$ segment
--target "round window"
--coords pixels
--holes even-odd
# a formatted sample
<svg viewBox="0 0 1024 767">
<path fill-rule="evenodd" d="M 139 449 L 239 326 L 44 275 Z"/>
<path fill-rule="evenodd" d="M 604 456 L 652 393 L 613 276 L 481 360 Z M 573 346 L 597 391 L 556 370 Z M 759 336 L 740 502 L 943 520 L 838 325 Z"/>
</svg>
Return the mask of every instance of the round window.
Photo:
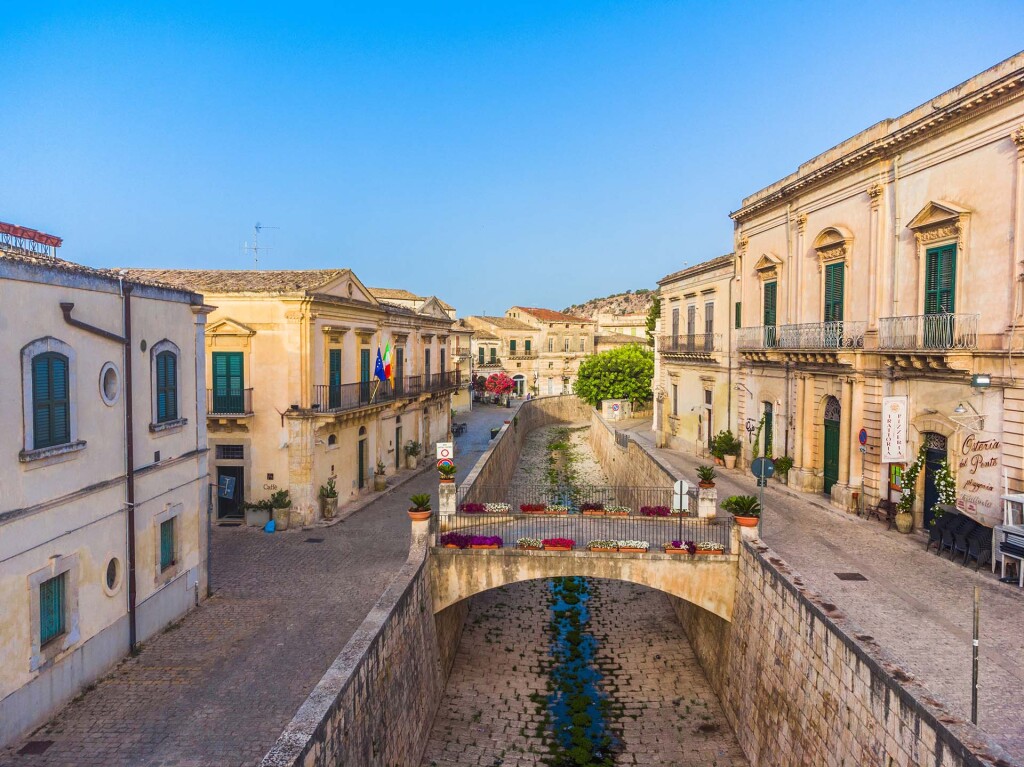
<svg viewBox="0 0 1024 767">
<path fill-rule="evenodd" d="M 110 559 L 107 565 L 105 575 L 105 585 L 108 592 L 112 593 L 118 590 L 120 583 L 121 571 L 119 559 L 115 557 Z"/>
<path fill-rule="evenodd" d="M 101 370 L 99 384 L 101 396 L 105 404 L 112 406 L 117 402 L 120 392 L 120 381 L 119 372 L 116 366 L 113 362 L 106 362 Z"/>
</svg>

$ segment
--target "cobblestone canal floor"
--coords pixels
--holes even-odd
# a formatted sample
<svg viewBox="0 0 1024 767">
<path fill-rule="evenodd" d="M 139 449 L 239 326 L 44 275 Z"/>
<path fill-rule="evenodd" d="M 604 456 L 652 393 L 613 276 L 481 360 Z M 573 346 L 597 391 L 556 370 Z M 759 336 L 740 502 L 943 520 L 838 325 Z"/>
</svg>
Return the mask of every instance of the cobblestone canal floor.
<svg viewBox="0 0 1024 767">
<path fill-rule="evenodd" d="M 603 675 L 602 687 L 613 711 L 608 726 L 620 744 L 613 758 L 616 765 L 671 765 L 681 767 L 746 767 L 747 762 L 665 596 L 651 589 L 617 581 L 591 580 L 590 632 L 597 638 L 596 664 Z M 475 596 L 442 702 L 420 767 L 449 767 L 467 765 L 513 767 L 544 764 L 549 754 L 550 735 L 543 730 L 549 678 L 545 668 L 551 641 L 547 632 L 549 581 L 530 581 Z"/>
</svg>

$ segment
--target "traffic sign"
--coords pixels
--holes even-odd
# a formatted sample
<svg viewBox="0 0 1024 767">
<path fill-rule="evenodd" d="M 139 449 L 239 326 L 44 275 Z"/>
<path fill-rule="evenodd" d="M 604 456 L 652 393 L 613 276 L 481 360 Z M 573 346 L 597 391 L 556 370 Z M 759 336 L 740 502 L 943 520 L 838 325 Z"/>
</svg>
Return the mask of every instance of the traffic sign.
<svg viewBox="0 0 1024 767">
<path fill-rule="evenodd" d="M 673 510 L 679 511 L 683 511 L 683 504 L 689 489 L 689 484 L 684 480 L 678 480 L 674 483 L 673 494 Z"/>
<path fill-rule="evenodd" d="M 440 469 L 446 467 L 453 467 L 454 465 L 453 461 L 449 458 L 442 458 L 437 461 L 437 468 Z"/>
<path fill-rule="evenodd" d="M 229 499 L 235 498 L 234 497 L 236 478 L 231 476 L 223 475 L 219 477 L 218 492 L 218 496 L 222 498 Z"/>
<path fill-rule="evenodd" d="M 866 445 L 868 438 L 867 432 L 865 428 L 862 428 L 859 433 L 858 437 L 860 445 Z"/>
<path fill-rule="evenodd" d="M 437 459 L 453 459 L 454 455 L 454 450 L 453 443 L 449 442 L 438 442 L 436 445 L 436 455 Z"/>
<path fill-rule="evenodd" d="M 754 460 L 751 465 L 751 470 L 754 476 L 760 479 L 765 478 L 769 478 L 773 476 L 775 470 L 773 461 L 765 457 L 759 457 Z"/>
</svg>

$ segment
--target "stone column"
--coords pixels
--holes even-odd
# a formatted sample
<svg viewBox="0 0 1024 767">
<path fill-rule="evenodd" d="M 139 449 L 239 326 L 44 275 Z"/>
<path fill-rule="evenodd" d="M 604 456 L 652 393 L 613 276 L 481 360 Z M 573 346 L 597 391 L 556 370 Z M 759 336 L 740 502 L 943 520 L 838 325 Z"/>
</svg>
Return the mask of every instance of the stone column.
<svg viewBox="0 0 1024 767">
<path fill-rule="evenodd" d="M 803 399 L 797 429 L 800 435 L 800 442 L 802 450 L 802 455 L 800 459 L 801 468 L 795 475 L 798 489 L 805 491 L 813 491 L 816 487 L 814 460 L 815 402 L 815 380 L 813 375 L 806 374 L 802 376 L 803 382 Z"/>
<path fill-rule="evenodd" d="M 438 512 L 440 516 L 441 530 L 445 530 L 449 529 L 451 520 L 456 513 L 457 501 L 457 490 L 458 486 L 453 482 L 443 483 L 439 483 L 438 496 Z"/>
<path fill-rule="evenodd" d="M 794 442 L 793 447 L 794 469 L 798 470 L 803 467 L 803 435 L 801 423 L 804 410 L 805 384 L 805 377 L 800 374 L 796 374 L 795 378 L 796 386 L 796 397 L 793 415 Z"/>
<path fill-rule="evenodd" d="M 863 376 L 856 376 L 850 380 L 852 390 L 851 399 L 852 404 L 851 421 L 851 437 L 850 464 L 849 469 L 851 492 L 860 492 L 863 479 L 862 467 L 864 462 L 860 450 L 858 435 L 865 422 L 864 415 L 864 392 L 865 384 Z"/>
<path fill-rule="evenodd" d="M 292 501 L 291 524 L 297 526 L 309 524 L 315 521 L 317 516 L 316 497 L 314 490 L 314 432 L 313 419 L 302 415 L 287 415 L 286 420 L 288 431 L 288 487 Z"/>
</svg>

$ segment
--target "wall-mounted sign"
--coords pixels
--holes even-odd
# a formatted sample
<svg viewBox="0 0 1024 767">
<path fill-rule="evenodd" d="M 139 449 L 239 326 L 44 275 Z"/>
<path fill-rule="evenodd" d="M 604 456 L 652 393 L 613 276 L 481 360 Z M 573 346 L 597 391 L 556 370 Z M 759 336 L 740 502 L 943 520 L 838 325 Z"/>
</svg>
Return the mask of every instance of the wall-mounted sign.
<svg viewBox="0 0 1024 767">
<path fill-rule="evenodd" d="M 904 396 L 889 396 L 882 399 L 882 420 L 881 463 L 899 463 L 907 460 L 908 422 L 908 398 Z"/>
<path fill-rule="evenodd" d="M 905 469 L 905 465 L 901 463 L 890 464 L 889 477 L 889 483 L 891 490 L 898 492 L 903 492 L 902 481 L 903 473 Z"/>
<path fill-rule="evenodd" d="M 858 437 L 859 445 L 864 446 L 867 444 L 868 436 L 866 429 L 862 428 L 859 432 Z"/>
</svg>

